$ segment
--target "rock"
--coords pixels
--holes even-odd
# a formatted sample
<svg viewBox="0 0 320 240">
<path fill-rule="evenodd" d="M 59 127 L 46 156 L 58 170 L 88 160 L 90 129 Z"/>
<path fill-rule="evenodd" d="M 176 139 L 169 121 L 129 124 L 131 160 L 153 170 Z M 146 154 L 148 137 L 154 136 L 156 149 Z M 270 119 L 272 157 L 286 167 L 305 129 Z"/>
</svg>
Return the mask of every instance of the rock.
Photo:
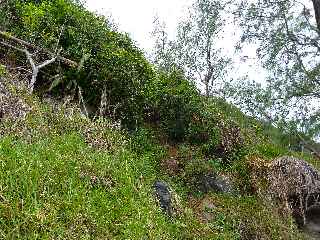
<svg viewBox="0 0 320 240">
<path fill-rule="evenodd" d="M 312 166 L 303 160 L 292 157 L 285 156 L 274 160 L 268 167 L 269 167 L 268 179 L 270 183 L 269 193 L 272 198 L 281 202 L 291 212 L 299 227 L 305 227 L 312 231 L 320 232 L 320 173 Z"/>
<path fill-rule="evenodd" d="M 227 177 L 218 175 L 213 173 L 208 173 L 210 174 L 203 174 L 196 176 L 196 179 L 195 186 L 198 191 L 205 193 L 211 192 L 232 193 L 233 191 L 233 187 L 231 182 L 229 178 Z"/>
<path fill-rule="evenodd" d="M 168 186 L 165 182 L 157 181 L 154 183 L 154 187 L 156 195 L 156 196 L 160 204 L 160 206 L 165 213 L 170 216 L 172 216 L 172 207 L 171 194 Z"/>
<path fill-rule="evenodd" d="M 320 208 L 318 207 L 314 207 L 309 209 L 308 210 L 306 213 L 306 222 L 304 226 L 305 231 L 309 233 L 315 234 L 316 233 L 319 238 L 320 236 Z"/>
</svg>

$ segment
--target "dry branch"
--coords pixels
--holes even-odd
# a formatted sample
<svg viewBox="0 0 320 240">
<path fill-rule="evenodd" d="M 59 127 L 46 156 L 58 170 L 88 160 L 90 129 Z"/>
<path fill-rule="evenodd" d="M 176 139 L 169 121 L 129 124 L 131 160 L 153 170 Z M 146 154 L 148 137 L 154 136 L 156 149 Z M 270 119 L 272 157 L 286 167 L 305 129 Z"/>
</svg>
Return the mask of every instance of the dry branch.
<svg viewBox="0 0 320 240">
<path fill-rule="evenodd" d="M 26 48 L 31 48 L 31 49 L 39 51 L 51 56 L 56 55 L 54 54 L 48 50 L 37 46 L 20 39 L 13 36 L 11 36 L 4 32 L 0 31 L 0 38 L 1 38 L 5 40 L 9 40 L 19 44 L 25 47 Z M 62 57 L 63 56 L 58 56 L 57 59 L 58 60 L 71 67 L 77 67 L 78 65 L 79 64 L 69 59 Z M 4 45 L 5 41 L 0 44 Z M 20 48 L 13 48 L 17 50 Z"/>
<path fill-rule="evenodd" d="M 48 60 L 47 60 L 42 63 L 38 65 L 36 65 L 32 57 L 32 54 L 26 49 L 21 49 L 14 46 L 10 44 L 4 42 L 0 42 L 1 45 L 11 48 L 24 53 L 26 56 L 31 66 L 32 70 L 32 76 L 31 80 L 29 84 L 29 90 L 31 94 L 33 92 L 35 83 L 40 69 L 54 62 L 58 59 L 60 51 L 58 51 L 57 55 Z"/>
<path fill-rule="evenodd" d="M 29 90 L 31 94 L 33 91 L 36 80 L 38 74 L 40 69 L 56 61 L 58 57 L 58 55 L 57 55 L 50 59 L 45 61 L 39 65 L 36 65 L 33 60 L 32 55 L 28 52 L 30 51 L 24 50 L 23 52 L 25 53 L 28 60 L 29 61 L 33 71 L 32 74 L 32 78 L 29 85 Z"/>
<path fill-rule="evenodd" d="M 2 39 L 2 41 L 0 41 L 0 45 L 4 46 L 8 48 L 11 48 L 17 51 L 24 53 L 30 64 L 32 69 L 32 76 L 31 80 L 29 84 L 29 90 L 31 94 L 33 91 L 37 76 L 40 70 L 41 69 L 50 64 L 58 60 L 67 65 L 71 67 L 80 67 L 79 64 L 73 61 L 66 58 L 60 56 L 60 51 L 57 51 L 58 43 L 54 54 L 51 52 L 47 50 L 40 47 L 34 45 L 18 38 L 11 36 L 4 32 L 0 31 L 0 39 Z M 45 53 L 45 54 L 50 56 L 51 58 L 45 61 L 38 65 L 37 66 L 34 60 L 33 61 L 32 55 L 28 49 L 32 49 L 34 51 Z"/>
</svg>

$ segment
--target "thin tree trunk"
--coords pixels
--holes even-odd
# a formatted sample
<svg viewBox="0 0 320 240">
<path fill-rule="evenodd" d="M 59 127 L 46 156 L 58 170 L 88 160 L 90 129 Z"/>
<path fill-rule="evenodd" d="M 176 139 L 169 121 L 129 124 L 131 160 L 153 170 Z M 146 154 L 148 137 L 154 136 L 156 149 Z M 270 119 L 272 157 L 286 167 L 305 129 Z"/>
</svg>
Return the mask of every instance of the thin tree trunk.
<svg viewBox="0 0 320 240">
<path fill-rule="evenodd" d="M 209 86 L 209 81 L 206 81 L 205 84 L 205 91 L 206 97 L 209 97 L 210 93 Z"/>
<path fill-rule="evenodd" d="M 203 82 L 205 86 L 205 94 L 208 98 L 210 95 L 211 91 L 210 87 L 211 81 L 213 74 L 213 68 L 210 67 L 208 71 L 204 77 Z"/>
<path fill-rule="evenodd" d="M 313 6 L 315 14 L 316 21 L 318 30 L 320 31 L 320 0 L 312 0 L 313 4 Z"/>
</svg>

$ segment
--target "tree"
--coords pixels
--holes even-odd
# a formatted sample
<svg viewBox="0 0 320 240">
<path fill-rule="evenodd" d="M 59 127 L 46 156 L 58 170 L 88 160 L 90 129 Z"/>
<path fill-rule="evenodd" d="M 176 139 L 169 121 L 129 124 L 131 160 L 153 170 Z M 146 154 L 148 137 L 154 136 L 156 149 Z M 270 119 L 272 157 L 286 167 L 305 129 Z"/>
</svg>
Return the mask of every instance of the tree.
<svg viewBox="0 0 320 240">
<path fill-rule="evenodd" d="M 277 120 L 281 122 L 286 122 L 290 121 L 294 118 L 297 128 L 306 133 L 313 136 L 319 135 L 320 125 L 320 33 L 320 5 L 318 0 L 311 1 L 302 3 L 298 1 L 288 0 L 275 1 L 271 0 L 254 0 L 249 5 L 247 1 L 242 1 L 239 7 L 237 14 L 238 19 L 243 31 L 241 42 L 244 44 L 249 44 L 254 43 L 258 45 L 257 54 L 268 74 L 265 87 L 259 87 L 259 95 L 263 90 L 269 98 L 262 98 L 260 104 L 265 103 L 272 121 Z M 237 96 L 241 96 L 242 99 L 238 98 L 243 103 L 251 97 L 244 98 L 237 90 Z M 258 98 L 254 90 L 251 99 Z M 242 88 L 241 92 L 245 93 L 248 88 Z M 242 81 L 241 86 L 245 85 Z"/>
<path fill-rule="evenodd" d="M 174 62 L 172 50 L 174 49 L 173 45 L 174 43 L 173 41 L 169 41 L 168 36 L 168 35 L 165 22 L 161 22 L 160 17 L 156 16 L 153 23 L 154 24 L 154 28 L 152 34 L 154 38 L 154 44 L 153 61 L 161 70 L 171 72 L 169 71 L 173 68 Z"/>
<path fill-rule="evenodd" d="M 221 55 L 222 50 L 216 46 L 217 41 L 222 38 L 223 28 L 225 24 L 224 11 L 228 3 L 222 1 L 208 0 L 196 0 L 190 9 L 189 13 L 185 20 L 180 22 L 177 28 L 177 35 L 175 40 L 169 41 L 165 30 L 165 26 L 156 21 L 156 27 L 154 33 L 156 40 L 155 63 L 159 65 L 162 69 L 167 70 L 173 67 L 176 67 L 184 71 L 187 77 L 191 80 L 196 81 L 200 80 L 203 84 L 205 88 L 206 97 L 213 93 L 213 89 L 218 86 L 218 81 L 222 79 L 226 70 L 231 60 Z"/>
</svg>

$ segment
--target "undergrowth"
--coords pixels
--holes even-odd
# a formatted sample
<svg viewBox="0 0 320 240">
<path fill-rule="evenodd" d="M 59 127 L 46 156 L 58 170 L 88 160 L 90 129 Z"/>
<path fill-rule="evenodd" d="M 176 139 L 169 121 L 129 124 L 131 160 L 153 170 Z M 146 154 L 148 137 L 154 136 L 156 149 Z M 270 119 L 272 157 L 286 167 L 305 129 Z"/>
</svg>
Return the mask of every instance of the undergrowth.
<svg viewBox="0 0 320 240">
<path fill-rule="evenodd" d="M 265 232 L 267 237 L 271 226 L 280 226 L 273 230 L 274 234 L 283 234 L 278 218 L 261 218 L 258 222 L 250 216 L 250 209 L 254 206 L 264 209 L 255 199 L 214 197 L 215 204 L 219 204 L 214 218 L 208 222 L 203 222 L 197 213 L 197 208 L 193 206 L 187 187 L 162 171 L 160 165 L 161 159 L 168 157 L 166 147 L 160 144 L 152 131 L 142 128 L 133 135 L 112 126 L 106 121 L 91 121 L 79 115 L 65 116 L 65 108 L 54 112 L 50 106 L 41 104 L 34 100 L 32 110 L 25 119 L 14 121 L 7 120 L 1 122 L 0 159 L 0 236 L 4 239 L 160 239 L 242 239 L 242 227 Z M 170 183 L 172 192 L 176 199 L 176 214 L 174 218 L 167 217 L 159 208 L 153 192 L 153 182 L 160 179 Z M 184 147 L 185 155 L 189 147 Z M 271 237 L 266 239 L 280 239 Z"/>
<path fill-rule="evenodd" d="M 11 31 L 7 33 L 53 52 L 57 50 L 57 42 L 61 45 L 61 55 L 81 63 L 76 70 L 62 64 L 50 65 L 38 76 L 33 95 L 26 90 L 28 76 L 19 69 L 29 68 L 23 55 L 0 47 L 0 106 L 0 239 L 222 239 L 304 239 L 289 215 L 281 215 L 280 210 L 258 192 L 266 186 L 264 181 L 268 164 L 278 157 L 291 155 L 310 161 L 319 170 L 320 166 L 310 154 L 293 152 L 301 148 L 299 139 L 272 126 L 246 115 L 233 105 L 220 98 L 202 96 L 181 70 L 163 71 L 150 64 L 128 35 L 117 32 L 106 18 L 87 11 L 79 1 L 63 0 L 50 1 L 10 0 L 3 4 L 0 13 L 4 18 L 3 29 Z M 168 216 L 162 212 L 154 192 L 154 181 L 163 181 L 168 184 L 172 198 L 174 216 Z M 198 186 L 202 180 L 217 175 L 230 179 L 235 191 L 224 194 L 213 193 Z M 42 54 L 33 52 L 36 61 L 41 61 Z M 90 111 L 84 117 L 79 106 Z M 61 102 L 66 96 L 70 101 Z M 50 103 L 44 101 L 48 95 Z"/>
<path fill-rule="evenodd" d="M 89 119 L 83 116 L 77 106 L 61 104 L 46 104 L 22 90 L 12 87 L 10 97 L 21 99 L 27 110 L 26 114 L 18 114 L 19 118 L 9 117 L 0 120 L 0 238 L 8 239 L 226 239 L 304 239 L 289 216 L 281 216 L 274 207 L 261 199 L 252 190 L 252 169 L 249 160 L 256 155 L 270 160 L 290 151 L 255 136 L 255 122 L 247 121 L 240 122 L 235 120 L 242 117 L 240 113 L 232 111 L 219 101 L 209 103 L 207 112 L 192 116 L 190 108 L 190 118 L 184 128 L 180 139 L 172 138 L 170 130 L 176 123 L 176 116 L 167 120 L 166 125 L 147 124 L 129 132 L 119 125 L 105 118 Z M 218 173 L 232 177 L 239 191 L 229 195 L 200 193 L 195 191 L 196 175 Z M 157 179 L 169 183 L 174 209 L 174 214 L 171 218 L 163 213 L 155 197 L 153 185 Z M 194 137 L 205 132 L 212 127 L 210 134 L 200 139 Z"/>
</svg>

